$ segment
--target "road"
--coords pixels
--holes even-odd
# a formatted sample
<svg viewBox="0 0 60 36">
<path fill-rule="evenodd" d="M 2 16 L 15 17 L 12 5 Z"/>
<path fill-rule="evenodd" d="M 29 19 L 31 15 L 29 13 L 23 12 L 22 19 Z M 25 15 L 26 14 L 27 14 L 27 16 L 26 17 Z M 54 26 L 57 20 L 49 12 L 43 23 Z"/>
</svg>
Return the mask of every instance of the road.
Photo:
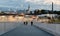
<svg viewBox="0 0 60 36">
<path fill-rule="evenodd" d="M 30 25 L 31 24 L 26 25 L 22 24 L 20 24 L 20 26 L 11 31 L 6 33 L 0 36 L 55 36 L 53 35 L 48 33 L 35 27 Z"/>
</svg>

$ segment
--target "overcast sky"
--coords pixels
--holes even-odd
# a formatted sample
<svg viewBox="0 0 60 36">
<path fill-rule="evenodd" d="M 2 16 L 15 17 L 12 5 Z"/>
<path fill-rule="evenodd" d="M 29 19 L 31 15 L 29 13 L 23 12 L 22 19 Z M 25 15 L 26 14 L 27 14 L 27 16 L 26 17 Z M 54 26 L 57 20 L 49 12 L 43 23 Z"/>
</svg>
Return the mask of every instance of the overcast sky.
<svg viewBox="0 0 60 36">
<path fill-rule="evenodd" d="M 31 9 L 44 9 L 51 10 L 51 4 L 53 1 L 54 5 L 54 10 L 60 10 L 60 2 L 59 4 L 60 0 L 0 0 L 0 7 L 3 7 L 14 8 L 27 9 L 27 8 L 30 3 Z"/>
</svg>

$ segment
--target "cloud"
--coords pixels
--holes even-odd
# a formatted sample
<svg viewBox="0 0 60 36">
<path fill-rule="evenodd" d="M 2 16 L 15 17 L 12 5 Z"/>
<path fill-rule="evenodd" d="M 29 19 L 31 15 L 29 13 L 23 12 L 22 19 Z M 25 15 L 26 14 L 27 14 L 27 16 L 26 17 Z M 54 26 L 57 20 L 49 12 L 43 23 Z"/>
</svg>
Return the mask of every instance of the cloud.
<svg viewBox="0 0 60 36">
<path fill-rule="evenodd" d="M 13 6 L 1 5 L 0 6 L 1 7 L 13 7 Z"/>
<path fill-rule="evenodd" d="M 35 3 L 41 1 L 39 0 L 26 0 L 26 2 L 31 2 Z"/>
<path fill-rule="evenodd" d="M 38 4 L 52 4 L 50 3 L 54 2 L 54 4 L 60 5 L 60 0 L 26 0 L 26 2 L 28 2 Z"/>
<path fill-rule="evenodd" d="M 51 9 L 51 3 L 54 2 L 54 7 L 56 10 L 60 10 L 60 0 L 0 0 L 0 7 L 6 7 L 10 8 L 8 7 L 13 8 L 18 8 L 23 9 L 27 9 L 29 3 L 31 5 L 31 9 L 36 9 L 34 8 L 38 9 L 36 8 L 41 9 Z"/>
<path fill-rule="evenodd" d="M 12 8 L 21 8 L 19 6 L 15 6 L 17 7 L 13 6 L 3 5 L 0 5 L 0 7 Z"/>
<path fill-rule="evenodd" d="M 51 4 L 52 2 L 57 5 L 60 5 L 60 0 L 45 0 L 44 4 L 45 3 Z"/>
<path fill-rule="evenodd" d="M 20 1 L 18 0 L 10 0 L 13 1 Z"/>
</svg>

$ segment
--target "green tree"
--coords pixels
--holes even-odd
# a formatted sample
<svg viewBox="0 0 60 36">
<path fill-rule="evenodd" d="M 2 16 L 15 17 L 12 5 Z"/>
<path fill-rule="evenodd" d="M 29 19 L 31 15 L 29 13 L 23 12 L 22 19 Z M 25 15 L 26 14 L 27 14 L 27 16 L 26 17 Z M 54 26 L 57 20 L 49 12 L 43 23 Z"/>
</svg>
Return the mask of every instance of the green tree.
<svg viewBox="0 0 60 36">
<path fill-rule="evenodd" d="M 34 10 L 34 14 L 37 15 L 41 14 L 41 10 L 37 9 L 38 10 Z"/>
</svg>

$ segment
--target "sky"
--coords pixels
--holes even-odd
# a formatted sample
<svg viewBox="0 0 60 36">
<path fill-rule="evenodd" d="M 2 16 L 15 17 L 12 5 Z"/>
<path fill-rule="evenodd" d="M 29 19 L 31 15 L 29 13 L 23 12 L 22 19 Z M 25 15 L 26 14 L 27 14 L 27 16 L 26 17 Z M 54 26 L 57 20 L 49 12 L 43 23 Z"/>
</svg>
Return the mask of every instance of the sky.
<svg viewBox="0 0 60 36">
<path fill-rule="evenodd" d="M 38 9 L 44 9 L 51 10 L 52 5 L 51 7 L 52 1 L 54 4 L 54 10 L 60 10 L 60 2 L 59 4 L 60 0 L 0 0 L 0 7 L 5 7 L 10 8 L 23 9 L 27 9 L 29 4 L 30 4 L 30 8 L 31 10 Z"/>
</svg>

